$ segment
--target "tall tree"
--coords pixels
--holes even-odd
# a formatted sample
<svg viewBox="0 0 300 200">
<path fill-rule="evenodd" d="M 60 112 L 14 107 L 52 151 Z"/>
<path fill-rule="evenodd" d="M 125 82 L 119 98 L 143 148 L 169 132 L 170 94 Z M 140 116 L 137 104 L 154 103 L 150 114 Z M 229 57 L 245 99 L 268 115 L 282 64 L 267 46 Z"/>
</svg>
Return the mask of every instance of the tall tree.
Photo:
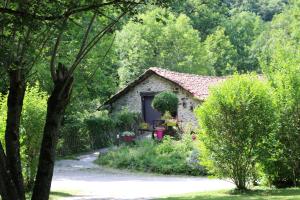
<svg viewBox="0 0 300 200">
<path fill-rule="evenodd" d="M 205 48 L 207 52 L 209 60 L 213 66 L 214 68 L 215 74 L 219 76 L 223 75 L 232 74 L 236 69 L 236 65 L 235 63 L 238 55 L 237 54 L 236 48 L 232 45 L 230 40 L 228 36 L 224 34 L 226 33 L 225 32 L 224 28 L 220 27 L 215 31 L 215 32 L 207 37 L 204 43 L 205 44 Z"/>
<path fill-rule="evenodd" d="M 214 32 L 216 27 L 220 25 L 229 15 L 229 9 L 228 5 L 221 0 L 209 0 L 211 1 L 203 0 L 185 0 L 187 1 L 176 0 L 171 6 L 172 10 L 177 13 L 183 13 L 189 17 L 194 28 L 199 31 L 202 40 L 206 39 L 206 36 Z"/>
<path fill-rule="evenodd" d="M 225 0 L 225 1 L 229 7 L 234 11 L 232 12 L 238 12 L 245 11 L 252 12 L 260 16 L 263 20 L 267 21 L 271 21 L 274 15 L 281 13 L 285 6 L 288 4 L 289 0 Z"/>
<path fill-rule="evenodd" d="M 39 161 L 39 165 L 32 197 L 32 199 L 48 199 L 49 195 L 55 159 L 55 150 L 57 135 L 65 109 L 68 105 L 73 82 L 73 75 L 75 70 L 90 51 L 106 34 L 113 30 L 113 28 L 124 15 L 133 12 L 138 4 L 153 3 L 163 3 L 166 1 L 117 1 L 113 0 L 109 1 L 66 1 L 42 2 L 33 0 L 29 1 L 12 2 L 6 1 L 0 6 L 1 20 L 1 60 L 2 65 L 9 75 L 9 85 L 7 121 L 5 137 L 5 142 L 6 152 L 0 142 L 0 192 L 3 200 L 23 200 L 25 197 L 20 156 L 20 120 L 24 95 L 26 86 L 26 79 L 30 73 L 31 69 L 39 55 L 40 50 L 45 50 L 44 45 L 51 35 L 57 35 L 51 56 L 50 63 L 50 71 L 54 86 L 48 101 L 47 113 Z M 56 62 L 57 53 L 63 34 L 74 17 L 90 11 L 93 14 L 80 43 L 79 50 L 75 57 L 73 62 L 69 63 L 68 67 L 64 64 Z M 103 25 L 102 29 L 91 36 L 93 23 L 98 15 L 106 17 L 111 20 Z M 117 15 L 111 16 L 106 15 L 109 10 L 113 10 Z"/>
<path fill-rule="evenodd" d="M 300 140 L 300 59 L 300 53 L 299 49 L 300 45 L 300 23 L 299 19 L 300 7 L 300 2 L 298 1 L 293 1 L 291 5 L 287 7 L 285 11 L 279 15 L 275 16 L 269 28 L 261 36 L 258 41 L 260 52 L 260 62 L 264 72 L 270 80 L 276 89 L 277 93 L 278 104 L 280 105 L 280 126 L 276 136 L 280 144 L 275 151 L 278 153 L 269 156 L 273 159 L 266 160 L 265 170 L 272 184 L 279 187 L 288 186 L 296 186 L 299 184 L 300 172 L 300 150 L 299 146 Z"/>
<path fill-rule="evenodd" d="M 255 71 L 259 71 L 259 65 L 258 61 L 257 56 L 252 50 L 252 46 L 255 39 L 259 36 L 263 29 L 264 25 L 262 20 L 258 16 L 253 13 L 247 12 L 242 12 L 234 15 L 228 20 L 224 24 L 225 30 L 225 34 L 229 36 L 231 42 L 235 47 L 237 51 L 238 55 L 237 59 L 235 63 L 237 66 L 237 70 L 240 72 Z"/>
<path fill-rule="evenodd" d="M 120 61 L 119 65 L 120 65 L 119 73 L 121 85 L 125 84 L 142 73 L 142 72 L 150 67 L 157 66 L 181 72 L 186 72 L 200 74 L 208 74 L 212 73 L 212 69 L 208 64 L 205 50 L 199 38 L 199 34 L 197 30 L 193 29 L 190 20 L 187 16 L 182 14 L 177 17 L 171 12 L 166 9 L 156 8 L 155 9 L 148 11 L 144 14 L 139 15 L 138 18 L 143 22 L 137 23 L 132 21 L 125 25 L 121 31 L 117 33 L 116 42 L 116 46 Z"/>
</svg>

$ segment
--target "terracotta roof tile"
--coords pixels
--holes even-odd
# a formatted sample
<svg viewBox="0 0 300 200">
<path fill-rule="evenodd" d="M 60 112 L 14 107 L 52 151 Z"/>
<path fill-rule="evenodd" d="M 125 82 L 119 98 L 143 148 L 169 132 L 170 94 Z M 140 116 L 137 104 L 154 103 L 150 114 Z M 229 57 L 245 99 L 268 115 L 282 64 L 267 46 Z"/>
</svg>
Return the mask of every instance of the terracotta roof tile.
<svg viewBox="0 0 300 200">
<path fill-rule="evenodd" d="M 196 74 L 181 73 L 168 70 L 155 67 L 148 69 L 152 71 L 156 74 L 173 82 L 177 84 L 201 100 L 204 100 L 208 95 L 209 91 L 209 87 L 214 85 L 223 80 L 225 80 L 225 77 L 208 76 L 194 75 Z"/>
<path fill-rule="evenodd" d="M 103 106 L 109 104 L 113 102 L 121 96 L 128 92 L 132 88 L 153 74 L 155 74 L 176 84 L 190 93 L 200 100 L 204 100 L 208 95 L 209 89 L 209 87 L 214 85 L 223 80 L 227 77 L 205 76 L 197 75 L 193 74 L 183 73 L 176 72 L 160 68 L 155 67 L 151 67 L 147 71 L 127 85 L 126 87 L 122 89 L 105 102 L 104 104 L 99 107 L 99 109 Z"/>
</svg>

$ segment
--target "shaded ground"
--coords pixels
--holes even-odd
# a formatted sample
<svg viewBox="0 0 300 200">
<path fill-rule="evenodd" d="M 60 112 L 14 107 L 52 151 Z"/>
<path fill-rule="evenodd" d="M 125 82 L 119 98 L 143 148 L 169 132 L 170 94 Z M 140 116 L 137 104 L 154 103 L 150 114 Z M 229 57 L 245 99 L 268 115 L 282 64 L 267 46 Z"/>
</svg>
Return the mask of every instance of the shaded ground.
<svg viewBox="0 0 300 200">
<path fill-rule="evenodd" d="M 86 199 L 90 200 L 95 199 L 149 199 L 194 192 L 203 191 L 207 191 L 233 188 L 232 184 L 226 181 L 204 178 L 177 176 L 165 176 L 149 174 L 128 172 L 128 171 L 108 169 L 94 164 L 93 161 L 99 156 L 99 151 L 91 154 L 85 155 L 78 157 L 78 160 L 63 160 L 57 161 L 55 168 L 54 176 L 52 184 L 52 192 L 58 194 L 68 194 L 66 195 L 61 195 L 61 199 Z M 71 193 L 73 197 L 69 197 Z M 100 151 L 106 151 L 105 149 Z"/>
</svg>

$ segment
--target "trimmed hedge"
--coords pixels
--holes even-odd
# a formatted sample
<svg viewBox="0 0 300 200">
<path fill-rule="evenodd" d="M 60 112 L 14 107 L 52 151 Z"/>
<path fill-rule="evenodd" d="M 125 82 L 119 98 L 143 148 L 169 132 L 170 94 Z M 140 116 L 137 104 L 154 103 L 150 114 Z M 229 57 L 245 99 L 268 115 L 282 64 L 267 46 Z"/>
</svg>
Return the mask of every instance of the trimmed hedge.
<svg viewBox="0 0 300 200">
<path fill-rule="evenodd" d="M 152 107 L 157 110 L 163 114 L 167 112 L 168 111 L 173 115 L 171 116 L 175 116 L 177 112 L 179 100 L 176 94 L 172 92 L 162 92 L 156 95 L 155 96 L 152 102 Z"/>
</svg>

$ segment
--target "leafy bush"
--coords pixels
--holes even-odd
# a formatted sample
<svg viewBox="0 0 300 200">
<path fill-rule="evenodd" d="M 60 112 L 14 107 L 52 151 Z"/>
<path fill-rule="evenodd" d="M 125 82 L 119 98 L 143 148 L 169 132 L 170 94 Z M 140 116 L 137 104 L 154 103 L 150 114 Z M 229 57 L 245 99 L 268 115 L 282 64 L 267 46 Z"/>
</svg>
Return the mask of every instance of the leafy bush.
<svg viewBox="0 0 300 200">
<path fill-rule="evenodd" d="M 20 141 L 21 149 L 21 155 L 23 171 L 25 182 L 27 189 L 31 188 L 33 184 L 37 169 L 38 158 L 43 131 L 46 113 L 47 103 L 47 97 L 46 93 L 40 91 L 38 84 L 34 87 L 27 87 L 25 98 L 24 96 L 23 109 L 21 119 Z M 2 143 L 4 141 L 4 137 L 6 116 L 7 109 L 6 104 L 6 96 L 0 98 L 0 110 L 1 116 L 5 116 L 0 118 L 0 139 Z"/>
<path fill-rule="evenodd" d="M 263 160 L 264 170 L 269 179 L 269 182 L 277 187 L 288 187 L 300 185 L 300 112 L 300 67 L 298 62 L 296 65 L 287 66 L 277 71 L 270 72 L 271 78 L 273 85 L 276 89 L 280 115 L 279 124 L 279 128 L 276 134 L 276 139 L 277 143 L 275 143 L 270 151 L 270 159 Z"/>
<path fill-rule="evenodd" d="M 201 107 L 197 108 L 196 113 L 202 131 L 200 135 L 202 160 L 204 165 L 213 173 L 220 177 L 228 177 L 232 179 L 236 185 L 238 189 L 245 189 L 247 185 L 255 176 L 255 167 L 259 160 L 265 159 L 265 149 L 268 145 L 273 143 L 272 136 L 275 131 L 277 119 L 276 107 L 274 95 L 270 86 L 264 81 L 259 80 L 255 75 L 235 75 L 227 80 L 221 85 L 212 89 L 210 95 Z"/>
<path fill-rule="evenodd" d="M 94 149 L 106 147 L 111 145 L 115 143 L 117 135 L 125 131 L 129 131 L 135 133 L 139 127 L 140 121 L 140 115 L 134 112 L 130 112 L 125 108 L 119 112 L 114 115 L 109 115 L 108 111 L 98 111 L 89 115 L 84 121 L 91 143 L 91 148 Z"/>
<path fill-rule="evenodd" d="M 116 142 L 117 135 L 125 131 L 137 132 L 138 127 L 141 120 L 139 114 L 134 112 L 129 112 L 126 108 L 114 115 L 110 115 L 107 111 L 98 111 L 89 113 L 88 111 L 74 113 L 70 113 L 65 117 L 63 126 L 60 135 L 57 146 L 57 152 L 59 156 L 64 156 L 72 154 L 75 154 L 91 150 L 110 146 Z"/>
<path fill-rule="evenodd" d="M 23 108 L 21 120 L 21 152 L 23 164 L 25 182 L 30 189 L 33 185 L 37 169 L 38 162 L 38 158 L 43 132 L 45 120 L 47 109 L 47 100 L 48 98 L 46 93 L 40 91 L 38 85 L 34 87 L 28 87 L 24 99 L 23 104 Z"/>
<path fill-rule="evenodd" d="M 75 154 L 87 151 L 92 149 L 91 146 L 91 140 L 86 126 L 85 119 L 86 119 L 88 115 L 86 112 L 78 113 L 80 112 L 76 113 L 71 113 L 65 116 L 64 123 L 61 129 L 57 146 L 57 154 L 60 156 Z"/>
<path fill-rule="evenodd" d="M 178 107 L 178 103 L 179 101 L 177 95 L 172 92 L 162 92 L 156 95 L 155 96 L 152 102 L 152 107 L 160 112 L 164 114 L 165 112 L 169 111 L 173 116 L 176 115 Z"/>
<path fill-rule="evenodd" d="M 206 173 L 205 169 L 199 165 L 199 160 L 193 155 L 196 148 L 194 144 L 191 139 L 190 135 L 185 135 L 182 140 L 178 141 L 173 140 L 168 136 L 165 137 L 161 143 L 156 143 L 155 141 L 148 139 L 137 141 L 136 145 L 132 146 L 122 146 L 115 150 L 111 151 L 104 155 L 100 155 L 97 161 L 98 164 L 105 165 L 116 168 L 122 168 L 141 171 L 150 172 L 160 173 L 165 174 L 176 174 L 199 175 L 205 175 Z"/>
<path fill-rule="evenodd" d="M 104 112 L 98 112 L 94 113 L 87 119 L 85 121 L 89 134 L 91 142 L 92 149 L 102 148 L 111 145 L 114 141 L 116 133 L 115 130 L 116 124 L 114 120 L 109 116 L 107 112 L 103 111 Z"/>
<path fill-rule="evenodd" d="M 127 131 L 131 131 L 135 132 L 138 130 L 140 122 L 142 122 L 142 120 L 140 114 L 135 112 L 130 112 L 127 108 L 123 108 L 120 112 L 118 112 L 113 116 L 111 116 L 115 122 L 116 128 L 119 132 Z"/>
</svg>

